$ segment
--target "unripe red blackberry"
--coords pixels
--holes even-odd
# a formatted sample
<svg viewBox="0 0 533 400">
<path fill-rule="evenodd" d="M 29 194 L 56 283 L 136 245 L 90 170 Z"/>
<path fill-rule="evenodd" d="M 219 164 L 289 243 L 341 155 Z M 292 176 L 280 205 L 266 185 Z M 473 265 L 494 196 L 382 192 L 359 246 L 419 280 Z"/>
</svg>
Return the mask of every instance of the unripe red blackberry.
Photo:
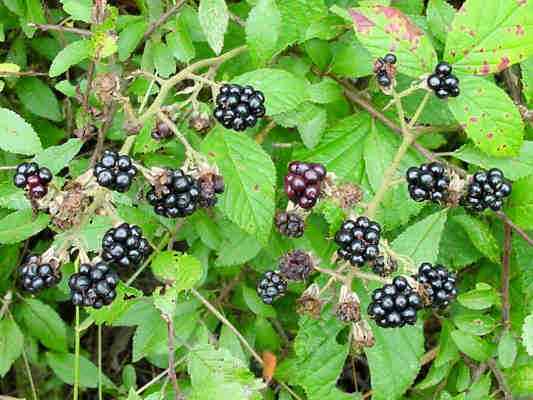
<svg viewBox="0 0 533 400">
<path fill-rule="evenodd" d="M 264 116 L 266 111 L 264 104 L 265 98 L 262 92 L 250 86 L 243 86 L 236 84 L 226 84 L 221 87 L 220 92 L 216 99 L 216 107 L 214 111 L 214 116 L 217 121 L 222 124 L 225 128 L 237 131 L 243 131 L 248 128 L 255 126 L 258 119 Z"/>
<path fill-rule="evenodd" d="M 310 163 L 294 161 L 289 164 L 288 173 L 285 177 L 285 191 L 289 199 L 294 203 L 305 209 L 311 209 L 316 203 L 319 197 L 321 190 L 321 185 L 326 175 L 326 170 L 323 165 L 315 163 Z"/>
<path fill-rule="evenodd" d="M 203 208 L 210 208 L 215 206 L 218 200 L 217 195 L 224 193 L 225 188 L 223 176 L 209 172 L 205 173 L 198 178 L 199 194 L 199 206 Z"/>
<path fill-rule="evenodd" d="M 280 259 L 278 267 L 280 273 L 289 280 L 301 281 L 307 279 L 314 269 L 314 261 L 310 254 L 302 250 L 294 250 L 282 256 Z"/>
<path fill-rule="evenodd" d="M 41 258 L 35 255 L 32 255 L 27 257 L 24 263 L 20 268 L 20 275 L 23 289 L 31 293 L 36 293 L 43 289 L 55 286 L 61 279 L 61 272 L 50 262 L 42 263 Z"/>
<path fill-rule="evenodd" d="M 142 235 L 142 231 L 140 227 L 136 225 L 131 225 L 124 223 L 115 228 L 112 228 L 105 233 L 102 242 L 102 259 L 107 262 L 116 264 L 122 267 L 126 267 L 139 265 L 142 260 L 151 250 L 148 241 Z"/>
<path fill-rule="evenodd" d="M 502 171 L 495 168 L 485 172 L 481 171 L 474 174 L 469 183 L 467 188 L 467 192 L 461 199 L 461 204 L 467 208 L 474 211 L 479 212 L 483 211 L 488 208 L 498 212 L 503 206 L 504 199 L 510 195 L 512 190 L 512 186 L 510 182 L 506 180 Z"/>
<path fill-rule="evenodd" d="M 286 291 L 287 287 L 287 283 L 283 277 L 278 273 L 274 271 L 267 271 L 262 277 L 259 282 L 257 286 L 257 292 L 262 301 L 266 304 L 272 304 L 274 300 L 284 295 Z"/>
<path fill-rule="evenodd" d="M 137 169 L 133 164 L 131 158 L 127 155 L 120 155 L 113 151 L 105 150 L 101 158 L 94 166 L 93 173 L 99 185 L 119 192 L 126 192 L 130 187 L 133 179 L 137 173 Z"/>
<path fill-rule="evenodd" d="M 442 164 L 435 162 L 427 164 L 422 164 L 418 167 L 411 167 L 407 170 L 406 175 L 410 197 L 417 202 L 430 201 L 437 203 L 441 203 L 447 199 L 449 194 L 448 190 L 450 183 L 450 179 L 445 168 Z"/>
<path fill-rule="evenodd" d="M 381 227 L 377 222 L 369 220 L 366 216 L 360 216 L 355 221 L 351 220 L 345 221 L 335 236 L 335 241 L 341 248 L 336 252 L 341 258 L 349 262 L 354 266 L 360 267 L 366 262 L 371 262 L 379 256 L 379 246 Z"/>
<path fill-rule="evenodd" d="M 303 236 L 305 227 L 305 224 L 303 218 L 295 212 L 279 212 L 276 216 L 275 221 L 275 225 L 278 231 L 283 235 L 289 237 L 297 238 Z"/>
<path fill-rule="evenodd" d="M 116 296 L 116 287 L 119 281 L 118 275 L 104 262 L 99 262 L 95 264 L 85 263 L 80 265 L 79 271 L 71 276 L 68 283 L 71 291 L 70 295 L 72 303 L 76 306 L 92 307 L 96 309 L 102 308 L 104 305 L 108 305 L 112 303 Z"/>
<path fill-rule="evenodd" d="M 48 193 L 48 184 L 52 181 L 53 176 L 50 170 L 45 167 L 40 167 L 36 162 L 25 162 L 18 165 L 15 174 L 13 178 L 13 182 L 16 187 L 25 189 L 29 198 L 34 200 L 42 198 Z"/>
<path fill-rule="evenodd" d="M 418 272 L 414 277 L 417 281 L 423 285 L 424 291 L 424 295 L 426 295 L 429 305 L 435 308 L 444 308 L 448 306 L 450 302 L 457 296 L 456 280 L 455 275 L 450 273 L 447 269 L 440 265 L 433 266 L 429 263 L 422 263 L 419 268 Z"/>
</svg>

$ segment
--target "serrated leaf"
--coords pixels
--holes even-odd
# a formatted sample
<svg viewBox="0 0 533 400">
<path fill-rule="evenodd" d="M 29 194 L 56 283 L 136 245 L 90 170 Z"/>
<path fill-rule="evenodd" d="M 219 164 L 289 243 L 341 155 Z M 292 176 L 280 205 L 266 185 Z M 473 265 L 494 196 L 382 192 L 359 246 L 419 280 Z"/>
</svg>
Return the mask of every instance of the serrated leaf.
<svg viewBox="0 0 533 400">
<path fill-rule="evenodd" d="M 226 223 L 219 229 L 222 236 L 222 241 L 218 250 L 222 250 L 218 255 L 216 262 L 216 266 L 227 266 L 238 265 L 250 260 L 258 254 L 262 247 L 258 240 L 255 237 L 248 234 L 232 223 Z"/>
<path fill-rule="evenodd" d="M 441 366 L 447 364 L 455 364 L 460 357 L 457 347 L 451 337 L 451 332 L 454 330 L 453 325 L 449 320 L 444 320 L 443 322 L 441 331 L 439 339 L 439 344 L 438 353 L 434 363 L 437 366 Z"/>
<path fill-rule="evenodd" d="M 93 3 L 92 0 L 61 0 L 64 10 L 74 18 L 74 19 L 89 23 L 93 20 L 91 19 Z"/>
<path fill-rule="evenodd" d="M 467 396 L 464 400 L 485 400 L 490 397 L 489 394 L 492 382 L 490 373 L 486 373 L 477 380 L 472 385 L 469 389 Z"/>
<path fill-rule="evenodd" d="M 8 152 L 29 155 L 37 153 L 42 149 L 40 140 L 37 134 L 31 126 L 22 118 L 16 113 L 10 110 L 4 108 L 0 108 L 0 148 Z"/>
<path fill-rule="evenodd" d="M 494 330 L 497 325 L 497 321 L 489 315 L 479 313 L 479 312 L 465 311 L 459 313 L 453 317 L 453 321 L 456 326 L 462 331 L 476 336 L 483 336 L 488 334 Z"/>
<path fill-rule="evenodd" d="M 417 77 L 432 70 L 437 62 L 436 54 L 430 41 L 423 31 L 398 9 L 380 5 L 376 6 L 350 9 L 349 12 L 354 24 L 355 32 L 359 40 L 371 54 L 374 59 L 381 57 L 388 51 L 395 53 L 399 61 L 398 66 L 398 71 L 408 76 Z"/>
<path fill-rule="evenodd" d="M 504 368 L 511 368 L 513 365 L 516 358 L 518 349 L 517 342 L 512 333 L 508 330 L 506 330 L 500 339 L 498 346 L 498 360 L 503 367 Z"/>
<path fill-rule="evenodd" d="M 62 116 L 60 106 L 58 101 L 50 87 L 44 83 L 39 79 L 35 77 L 25 77 L 18 80 L 15 90 L 22 104 L 32 113 L 41 117 L 56 121 L 62 120 Z"/>
<path fill-rule="evenodd" d="M 176 63 L 171 51 L 170 52 L 168 48 L 164 42 L 158 42 L 154 44 L 152 49 L 153 53 L 153 61 L 158 75 L 167 78 L 175 72 L 176 68 Z"/>
<path fill-rule="evenodd" d="M 71 67 L 90 57 L 92 53 L 93 47 L 91 40 L 79 40 L 68 45 L 59 52 L 54 59 L 50 67 L 49 73 L 50 77 L 55 77 L 60 75 L 65 72 Z"/>
<path fill-rule="evenodd" d="M 455 69 L 471 73 L 484 75 L 501 71 L 511 65 L 523 60 L 533 53 L 533 31 L 532 27 L 533 5 L 532 1 L 516 0 L 496 0 L 488 3 L 483 0 L 466 0 L 456 14 L 447 37 L 445 55 L 445 60 L 449 61 L 454 64 Z"/>
<path fill-rule="evenodd" d="M 466 232 L 458 222 L 457 223 L 453 217 L 447 219 L 439 247 L 438 263 L 453 268 L 463 267 L 471 264 L 482 258 L 483 254 L 474 246 Z"/>
<path fill-rule="evenodd" d="M 109 216 L 95 215 L 84 225 L 78 229 L 76 228 L 57 234 L 55 237 L 54 245 L 60 247 L 65 241 L 77 243 L 88 251 L 98 251 L 101 247 L 103 237 L 107 231 L 113 227 L 113 221 Z"/>
<path fill-rule="evenodd" d="M 137 47 L 141 41 L 145 33 L 148 25 L 147 21 L 141 20 L 127 25 L 124 29 L 120 32 L 117 45 L 118 45 L 118 56 L 120 61 L 124 61 L 128 59 Z"/>
<path fill-rule="evenodd" d="M 0 184 L 0 207 L 15 210 L 22 210 L 31 208 L 31 204 L 25 195 L 24 191 L 23 191 L 16 187 L 10 182 L 6 183 Z"/>
<path fill-rule="evenodd" d="M 182 62 L 188 63 L 195 57 L 196 51 L 187 27 L 181 20 L 179 20 L 176 27 L 175 31 L 170 33 L 166 36 L 167 47 L 171 50 L 174 57 L 178 60 Z"/>
<path fill-rule="evenodd" d="M 511 197 L 506 211 L 507 215 L 518 225 L 525 229 L 533 229 L 533 192 L 531 188 L 533 184 L 533 175 L 518 181 L 513 184 Z"/>
<path fill-rule="evenodd" d="M 449 30 L 455 14 L 455 9 L 448 3 L 444 0 L 430 0 L 428 3 L 426 12 L 428 25 L 433 35 L 442 42 L 446 41 L 447 34 Z"/>
<path fill-rule="evenodd" d="M 523 143 L 524 127 L 520 114 L 507 94 L 497 86 L 485 79 L 466 75 L 461 77 L 461 96 L 454 98 L 450 98 L 447 102 L 448 106 L 456 119 L 462 126 L 473 143 L 486 153 L 492 156 L 501 157 L 517 156 Z"/>
<path fill-rule="evenodd" d="M 466 355 L 475 360 L 481 362 L 486 361 L 491 355 L 491 347 L 488 343 L 477 337 L 458 330 L 456 330 L 451 333 L 452 338 L 461 352 L 465 353 Z"/>
<path fill-rule="evenodd" d="M 130 308 L 133 303 L 134 298 L 141 297 L 143 293 L 139 290 L 132 287 L 125 286 L 125 283 L 119 282 L 116 291 L 117 295 L 111 305 L 98 309 L 89 309 L 88 312 L 97 324 L 103 324 L 112 325 L 117 320 Z"/>
<path fill-rule="evenodd" d="M 229 14 L 228 9 L 224 0 L 201 0 L 198 9 L 198 16 L 200 24 L 210 46 L 216 54 L 220 54 L 222 50 L 224 42 L 224 36 L 228 26 L 229 20 Z"/>
<path fill-rule="evenodd" d="M 524 323 L 522 327 L 522 340 L 526 348 L 527 352 L 530 356 L 533 356 L 533 314 L 531 314 L 525 318 Z"/>
<path fill-rule="evenodd" d="M 83 144 L 82 140 L 73 138 L 61 145 L 55 146 L 51 146 L 36 155 L 33 160 L 41 166 L 45 166 L 49 168 L 53 174 L 56 174 L 66 167 L 69 163 L 79 152 Z"/>
<path fill-rule="evenodd" d="M 330 78 L 327 77 L 318 83 L 309 86 L 309 90 L 310 100 L 315 103 L 324 104 L 335 102 L 343 99 L 343 88 L 337 82 Z"/>
<path fill-rule="evenodd" d="M 70 385 L 74 384 L 74 368 L 73 368 L 76 358 L 74 354 L 68 353 L 64 353 L 46 352 L 46 358 L 47 362 L 57 376 L 64 382 Z M 79 386 L 87 388 L 96 388 L 98 385 L 98 369 L 92 362 L 83 356 L 79 356 L 80 373 L 79 376 Z M 108 377 L 104 374 L 102 374 L 102 382 L 104 387 L 110 388 L 114 388 L 114 385 Z"/>
<path fill-rule="evenodd" d="M 297 127 L 301 137 L 302 141 L 306 147 L 312 149 L 319 143 L 327 124 L 327 112 L 323 108 L 314 106 L 308 108 L 309 118 L 302 116 L 302 120 L 298 123 Z"/>
<path fill-rule="evenodd" d="M 270 235 L 275 206 L 274 201 L 275 169 L 271 159 L 257 143 L 246 136 L 236 134 L 218 127 L 211 131 L 208 137 L 202 144 L 202 149 L 209 159 L 217 165 L 224 177 L 226 189 L 220 200 L 219 207 L 225 215 L 242 229 L 255 237 L 263 244 L 267 242 Z"/>
<path fill-rule="evenodd" d="M 24 343 L 24 338 L 22 333 L 15 321 L 11 318 L 5 318 L 0 321 L 0 377 L 4 377 L 10 369 L 12 364 L 22 354 Z"/>
<path fill-rule="evenodd" d="M 276 311 L 272 306 L 264 304 L 260 299 L 256 291 L 243 284 L 242 289 L 242 295 L 245 303 L 248 307 L 253 313 L 265 317 L 276 318 Z"/>
<path fill-rule="evenodd" d="M 279 35 L 279 31 L 281 23 L 281 15 L 274 0 L 259 0 L 249 14 L 246 23 L 246 38 L 250 54 L 256 65 L 260 66 L 266 64 L 276 52 Z"/>
<path fill-rule="evenodd" d="M 38 233 L 47 227 L 50 220 L 50 216 L 44 213 L 39 213 L 35 218 L 31 209 L 25 209 L 10 214 L 0 220 L 0 243 L 7 244 L 20 242 Z"/>
<path fill-rule="evenodd" d="M 500 259 L 500 248 L 499 244 L 492 234 L 488 226 L 480 220 L 465 214 L 466 215 L 457 215 L 452 218 L 461 225 L 468 235 L 470 239 L 477 249 L 493 262 L 498 263 Z"/>
<path fill-rule="evenodd" d="M 161 251 L 153 259 L 151 263 L 151 269 L 158 279 L 166 281 L 172 282 L 172 287 L 179 291 L 191 289 L 200 279 L 202 275 L 202 268 L 200 262 L 193 256 L 175 251 Z"/>
<path fill-rule="evenodd" d="M 349 33 L 353 36 L 348 36 L 346 40 L 341 40 L 334 48 L 334 52 L 332 61 L 329 70 L 333 73 L 339 76 L 357 78 L 366 76 L 372 74 L 372 67 L 374 60 L 368 50 L 354 37 L 356 34 Z M 358 62 L 353 62 L 353 60 L 358 60 Z"/>
<path fill-rule="evenodd" d="M 495 290 L 489 285 L 485 283 L 477 283 L 476 288 L 464 293 L 459 294 L 458 299 L 459 303 L 465 307 L 474 310 L 483 310 L 489 308 L 496 303 L 498 299 L 498 295 Z"/>
</svg>

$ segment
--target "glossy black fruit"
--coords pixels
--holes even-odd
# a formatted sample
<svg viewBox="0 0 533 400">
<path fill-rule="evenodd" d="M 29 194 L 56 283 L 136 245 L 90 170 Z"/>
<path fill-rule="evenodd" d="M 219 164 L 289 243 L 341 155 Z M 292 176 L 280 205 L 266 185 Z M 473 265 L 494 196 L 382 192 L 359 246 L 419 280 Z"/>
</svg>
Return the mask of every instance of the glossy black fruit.
<svg viewBox="0 0 533 400">
<path fill-rule="evenodd" d="M 216 120 L 228 129 L 232 129 L 238 131 L 243 131 L 248 128 L 255 126 L 258 118 L 264 116 L 266 111 L 264 104 L 265 98 L 262 92 L 250 86 L 243 86 L 236 84 L 226 84 L 221 87 L 220 92 L 216 99 L 216 107 L 213 113 Z"/>
<path fill-rule="evenodd" d="M 150 253 L 150 246 L 147 240 L 142 237 L 142 229 L 136 225 L 131 225 L 124 223 L 119 226 L 111 229 L 106 232 L 102 241 L 102 259 L 107 262 L 118 265 L 122 267 L 136 266 L 140 264 L 144 257 Z"/>
<path fill-rule="evenodd" d="M 257 286 L 257 292 L 262 301 L 266 304 L 272 304 L 274 300 L 284 295 L 286 291 L 287 287 L 287 283 L 283 277 L 278 273 L 274 271 L 267 271 L 262 277 L 259 282 Z"/>
<path fill-rule="evenodd" d="M 408 190 L 411 198 L 417 202 L 430 201 L 437 203 L 442 203 L 449 195 L 448 190 L 450 182 L 450 179 L 445 168 L 442 164 L 435 162 L 427 164 L 422 164 L 418 167 L 410 167 L 406 172 L 406 180 L 408 184 Z"/>
<path fill-rule="evenodd" d="M 32 162 L 29 163 L 25 162 L 18 165 L 13 180 L 14 185 L 19 188 L 24 188 L 27 192 L 30 199 L 36 200 L 44 197 L 48 191 L 48 184 L 52 181 L 53 175 L 49 169 L 45 167 L 39 167 L 38 163 Z"/>
<path fill-rule="evenodd" d="M 337 232 L 335 236 L 335 241 L 340 247 L 337 252 L 339 257 L 349 262 L 354 266 L 360 267 L 366 262 L 373 262 L 379 255 L 379 245 L 381 229 L 380 225 L 364 216 L 360 216 L 355 220 L 346 220 Z"/>
<path fill-rule="evenodd" d="M 512 190 L 512 186 L 510 182 L 506 180 L 502 171 L 495 168 L 486 172 L 482 171 L 475 173 L 468 184 L 465 195 L 461 199 L 461 204 L 472 211 L 481 212 L 488 208 L 494 211 L 499 211 L 503 207 L 503 203 L 506 197 L 510 195 Z"/>
<path fill-rule="evenodd" d="M 23 289 L 31 293 L 36 293 L 43 289 L 55 286 L 61 279 L 61 272 L 50 263 L 41 263 L 41 258 L 35 255 L 32 255 L 27 257 L 24 263 L 20 268 L 19 271 Z"/>
<path fill-rule="evenodd" d="M 455 275 L 449 272 L 447 269 L 440 265 L 433 265 L 429 263 L 423 263 L 419 266 L 418 274 L 413 277 L 424 286 L 424 291 L 428 298 L 429 305 L 435 308 L 445 308 L 457 296 L 456 279 Z"/>
<path fill-rule="evenodd" d="M 134 166 L 130 157 L 126 155 L 118 155 L 115 151 L 105 150 L 100 160 L 96 164 L 93 170 L 93 173 L 99 185 L 119 192 L 126 192 L 130 187 L 133 179 L 137 173 L 136 167 Z"/>
<path fill-rule="evenodd" d="M 104 306 L 112 303 L 116 296 L 116 287 L 119 281 L 118 275 L 104 262 L 99 262 L 95 264 L 84 263 L 80 265 L 79 271 L 71 276 L 68 283 L 70 290 L 70 294 L 71 302 L 76 306 L 92 307 L 98 309 Z"/>
</svg>

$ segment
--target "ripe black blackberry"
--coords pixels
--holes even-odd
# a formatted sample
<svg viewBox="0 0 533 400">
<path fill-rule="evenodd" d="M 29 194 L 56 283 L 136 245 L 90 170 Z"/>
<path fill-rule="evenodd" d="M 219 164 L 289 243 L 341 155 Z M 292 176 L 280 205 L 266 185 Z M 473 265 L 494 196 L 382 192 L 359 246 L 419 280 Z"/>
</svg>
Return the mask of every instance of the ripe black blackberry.
<svg viewBox="0 0 533 400">
<path fill-rule="evenodd" d="M 410 167 L 406 173 L 406 178 L 408 185 L 408 190 L 411 198 L 417 202 L 428 201 L 439 203 L 446 200 L 448 196 L 448 191 L 450 180 L 445 168 L 442 164 L 435 162 L 427 164 L 422 164 L 418 167 Z"/>
<path fill-rule="evenodd" d="M 407 324 L 414 325 L 417 319 L 417 311 L 423 307 L 422 299 L 413 289 L 408 283 L 405 277 L 397 276 L 394 279 L 392 284 L 387 284 L 382 287 L 375 290 L 372 295 L 372 300 L 368 308 L 368 315 L 375 321 L 378 326 L 385 328 L 391 328 L 402 327 Z"/>
<path fill-rule="evenodd" d="M 305 227 L 304 221 L 302 217 L 296 213 L 292 212 L 278 212 L 275 218 L 275 225 L 278 231 L 283 235 L 289 237 L 297 238 L 303 236 Z"/>
<path fill-rule="evenodd" d="M 41 258 L 35 255 L 29 255 L 26 259 L 24 264 L 20 268 L 21 281 L 23 289 L 31 293 L 36 293 L 43 289 L 55 286 L 61 279 L 61 272 L 57 269 L 54 266 L 51 262 L 41 263 Z"/>
<path fill-rule="evenodd" d="M 94 167 L 93 172 L 99 185 L 120 192 L 126 192 L 130 187 L 133 179 L 137 173 L 137 169 L 133 164 L 131 158 L 127 155 L 120 155 L 113 151 L 105 150 L 101 158 Z"/>
<path fill-rule="evenodd" d="M 226 84 L 221 87 L 220 92 L 216 99 L 216 107 L 214 111 L 214 118 L 226 128 L 238 131 L 243 131 L 248 128 L 255 126 L 258 119 L 264 116 L 266 111 L 264 104 L 265 98 L 262 92 L 250 86 L 243 86 L 236 84 Z"/>
<path fill-rule="evenodd" d="M 147 200 L 154 208 L 155 213 L 170 218 L 182 218 L 192 214 L 197 208 L 200 195 L 200 190 L 197 180 L 191 176 L 186 174 L 181 170 L 168 170 L 166 178 L 167 183 L 157 187 L 152 187 L 146 196 Z"/>
<path fill-rule="evenodd" d="M 155 140 L 159 141 L 174 136 L 174 133 L 166 123 L 162 121 L 158 121 L 151 133 L 151 137 Z"/>
<path fill-rule="evenodd" d="M 205 173 L 198 178 L 199 194 L 199 198 L 198 202 L 199 206 L 203 208 L 207 208 L 214 207 L 218 200 L 217 195 L 224 193 L 225 188 L 223 176 L 209 172 Z"/>
<path fill-rule="evenodd" d="M 383 277 L 388 276 L 395 272 L 397 270 L 398 264 L 395 259 L 389 257 L 385 260 L 385 256 L 378 256 L 371 264 L 372 270 L 374 273 Z"/>
<path fill-rule="evenodd" d="M 444 99 L 450 96 L 453 97 L 457 97 L 460 93 L 459 84 L 459 80 L 456 76 L 451 73 L 452 69 L 451 65 L 445 62 L 440 62 L 436 67 L 434 73 L 428 77 L 427 82 L 428 87 L 433 90 L 438 98 Z"/>
<path fill-rule="evenodd" d="M 274 300 L 284 295 L 286 291 L 287 287 L 287 283 L 283 277 L 278 273 L 274 271 L 267 271 L 262 277 L 259 282 L 257 286 L 257 292 L 262 301 L 266 304 L 272 304 Z"/>
<path fill-rule="evenodd" d="M 395 55 L 391 53 L 387 53 L 383 58 L 379 58 L 375 61 L 374 66 L 374 72 L 376 75 L 378 84 L 383 87 L 386 88 L 390 87 L 394 78 L 396 71 L 394 64 L 396 64 L 397 59 Z"/>
<path fill-rule="evenodd" d="M 40 167 L 36 162 L 23 162 L 17 166 L 15 176 L 14 174 L 13 181 L 14 185 L 19 188 L 24 188 L 27 192 L 30 199 L 39 199 L 44 197 L 48 191 L 48 184 L 52 181 L 53 176 L 50 170 L 45 167 Z"/>
<path fill-rule="evenodd" d="M 360 216 L 355 221 L 351 220 L 345 221 L 335 236 L 335 241 L 341 248 L 336 252 L 341 258 L 349 262 L 354 266 L 360 267 L 366 262 L 371 262 L 379 256 L 379 244 L 381 228 L 378 223 L 370 220 L 364 216 Z"/>
<path fill-rule="evenodd" d="M 119 281 L 118 275 L 104 262 L 99 262 L 95 264 L 86 263 L 80 264 L 79 272 L 72 275 L 69 280 L 70 294 L 71 301 L 76 306 L 84 306 L 99 309 L 112 303 L 116 296 L 116 287 Z"/>
<path fill-rule="evenodd" d="M 287 253 L 281 257 L 278 265 L 279 271 L 284 277 L 290 280 L 301 281 L 306 280 L 313 271 L 314 267 L 314 261 L 310 254 L 302 250 L 296 250 Z"/>
<path fill-rule="evenodd" d="M 294 203 L 305 209 L 311 209 L 316 203 L 321 191 L 321 184 L 326 175 L 326 170 L 323 165 L 316 163 L 310 163 L 294 161 L 289 164 L 288 173 L 285 177 L 284 184 L 286 193 L 289 199 Z"/>
<path fill-rule="evenodd" d="M 147 240 L 142 237 L 142 231 L 140 227 L 136 225 L 131 225 L 124 223 L 119 226 L 111 229 L 106 232 L 102 241 L 102 259 L 107 262 L 116 264 L 122 267 L 126 267 L 139 265 L 144 256 L 148 255 L 150 251 L 150 246 Z"/>
<path fill-rule="evenodd" d="M 413 277 L 424 286 L 424 293 L 427 297 L 428 304 L 435 308 L 444 308 L 448 306 L 451 300 L 452 300 L 457 296 L 456 279 L 454 274 L 450 273 L 447 269 L 440 265 L 433 266 L 429 263 L 422 263 L 419 268 L 418 273 Z"/>
<path fill-rule="evenodd" d="M 480 171 L 474 174 L 469 183 L 467 188 L 467 192 L 461 199 L 461 204 L 469 209 L 477 212 L 481 212 L 488 208 L 494 211 L 498 211 L 502 208 L 504 199 L 510 195 L 512 190 L 512 186 L 510 182 L 506 180 L 502 171 L 495 168 L 486 172 Z"/>
</svg>

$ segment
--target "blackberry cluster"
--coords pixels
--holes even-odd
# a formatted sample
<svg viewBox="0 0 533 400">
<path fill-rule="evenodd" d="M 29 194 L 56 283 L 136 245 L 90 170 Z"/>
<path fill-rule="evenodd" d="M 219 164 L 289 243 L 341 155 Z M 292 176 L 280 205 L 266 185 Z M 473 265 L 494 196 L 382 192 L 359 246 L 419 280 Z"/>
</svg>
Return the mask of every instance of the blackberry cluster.
<svg viewBox="0 0 533 400">
<path fill-rule="evenodd" d="M 356 221 L 348 220 L 343 223 L 340 229 L 336 234 L 335 241 L 341 248 L 337 252 L 342 259 L 349 261 L 351 265 L 360 267 L 366 262 L 373 262 L 379 255 L 379 244 L 381 229 L 380 225 L 376 222 L 370 220 L 364 216 L 356 218 Z"/>
<path fill-rule="evenodd" d="M 459 85 L 459 81 L 457 77 L 450 72 L 452 72 L 452 68 L 450 64 L 446 62 L 441 62 L 437 64 L 437 65 L 433 74 L 428 77 L 427 82 L 428 87 L 432 89 L 435 93 L 438 98 L 444 99 L 450 96 L 453 97 L 457 97 L 460 93 Z"/>
<path fill-rule="evenodd" d="M 303 236 L 305 227 L 304 219 L 297 214 L 292 212 L 281 212 L 276 215 L 275 220 L 275 225 L 278 231 L 283 235 L 289 237 L 297 238 Z"/>
<path fill-rule="evenodd" d="M 192 214 L 197 208 L 200 195 L 200 191 L 197 180 L 191 176 L 186 174 L 181 170 L 169 170 L 166 184 L 160 187 L 152 187 L 146 196 L 147 200 L 154 208 L 155 213 L 170 218 L 182 218 Z"/>
<path fill-rule="evenodd" d="M 40 259 L 41 258 L 35 255 L 31 255 L 26 259 L 24 264 L 20 267 L 20 272 L 23 289 L 31 293 L 36 293 L 42 289 L 46 288 L 50 288 L 56 285 L 61 279 L 61 272 L 57 270 L 49 263 L 41 263 Z"/>
<path fill-rule="evenodd" d="M 115 151 L 105 150 L 100 160 L 96 164 L 94 168 L 93 173 L 99 185 L 120 192 L 125 192 L 130 188 L 133 178 L 137 175 L 137 170 L 135 166 L 133 166 L 131 158 L 126 155 L 118 155 Z"/>
<path fill-rule="evenodd" d="M 224 193 L 225 188 L 224 181 L 223 177 L 219 175 L 211 173 L 206 173 L 198 178 L 199 194 L 199 198 L 198 203 L 200 207 L 205 208 L 209 208 L 215 206 L 218 200 L 216 195 Z"/>
<path fill-rule="evenodd" d="M 377 77 L 377 81 L 380 86 L 387 88 L 392 84 L 392 80 L 394 76 L 395 70 L 393 66 L 397 61 L 396 55 L 389 53 L 382 58 L 378 58 L 374 65 L 374 71 Z"/>
<path fill-rule="evenodd" d="M 411 167 L 407 170 L 406 175 L 410 197 L 417 202 L 428 201 L 439 203 L 445 200 L 448 196 L 448 190 L 450 182 L 450 179 L 447 174 L 446 170 L 442 164 L 435 162 L 427 164 L 423 164 L 418 167 Z"/>
<path fill-rule="evenodd" d="M 383 277 L 388 276 L 395 272 L 397 270 L 398 264 L 396 260 L 392 258 L 388 258 L 387 261 L 384 256 L 379 256 L 371 263 L 372 270 L 375 274 Z"/>
<path fill-rule="evenodd" d="M 79 272 L 72 275 L 69 280 L 69 286 L 71 290 L 70 296 L 72 303 L 76 306 L 84 306 L 99 309 L 112 303 L 116 296 L 115 290 L 119 280 L 118 275 L 104 262 L 99 262 L 95 264 L 84 263 L 80 265 Z"/>
<path fill-rule="evenodd" d="M 474 174 L 467 188 L 467 193 L 462 197 L 461 202 L 462 205 L 477 212 L 481 212 L 488 208 L 498 212 L 503 207 L 503 200 L 511 194 L 512 187 L 511 183 L 506 180 L 502 171 L 494 168 L 486 172 L 481 171 Z"/>
<path fill-rule="evenodd" d="M 310 254 L 302 250 L 296 250 L 286 254 L 280 258 L 279 266 L 278 267 L 281 274 L 289 280 L 302 281 L 307 279 L 313 271 L 314 267 L 314 263 Z"/>
<path fill-rule="evenodd" d="M 154 140 L 159 141 L 168 138 L 172 137 L 174 134 L 173 132 L 166 123 L 162 121 L 158 121 L 151 133 L 151 136 Z"/>
<path fill-rule="evenodd" d="M 308 163 L 297 161 L 292 161 L 288 167 L 289 172 L 286 176 L 284 181 L 285 187 L 285 191 L 289 199 L 294 203 L 305 209 L 311 209 L 316 203 L 320 194 L 321 188 L 321 184 L 326 175 L 326 170 L 323 165 L 316 163 Z"/>
<path fill-rule="evenodd" d="M 232 129 L 236 131 L 243 131 L 256 125 L 258 118 L 263 117 L 266 111 L 264 104 L 265 98 L 262 92 L 250 86 L 243 86 L 236 84 L 226 84 L 221 87 L 220 92 L 216 99 L 216 107 L 214 111 L 214 118 L 227 129 Z"/>
<path fill-rule="evenodd" d="M 284 295 L 287 289 L 287 283 L 283 277 L 278 273 L 274 271 L 267 271 L 262 277 L 259 282 L 257 286 L 257 292 L 262 301 L 266 304 L 272 304 L 274 300 Z"/>
<path fill-rule="evenodd" d="M 433 266 L 429 263 L 422 263 L 419 268 L 418 274 L 413 277 L 424 286 L 425 295 L 427 295 L 429 304 L 435 308 L 444 308 L 448 306 L 451 300 L 452 300 L 457 296 L 456 281 L 455 275 L 450 273 L 447 269 L 440 265 Z"/>
<path fill-rule="evenodd" d="M 124 223 L 119 226 L 111 229 L 106 232 L 102 241 L 102 259 L 107 262 L 117 264 L 122 267 L 134 266 L 140 264 L 144 256 L 148 255 L 150 251 L 150 246 L 147 240 L 142 237 L 142 229 L 138 226 Z"/>
<path fill-rule="evenodd" d="M 387 284 L 382 287 L 375 290 L 372 295 L 372 300 L 368 308 L 368 315 L 375 321 L 378 326 L 385 328 L 391 328 L 402 327 L 407 324 L 414 325 L 417 319 L 417 311 L 423 307 L 422 299 L 419 296 L 408 283 L 405 277 L 397 276 L 394 279 L 392 284 Z"/>
<path fill-rule="evenodd" d="M 53 176 L 50 170 L 45 167 L 40 167 L 36 162 L 23 162 L 17 166 L 16 173 L 13 178 L 13 182 L 16 187 L 26 189 L 30 198 L 33 199 L 39 199 L 44 197 L 48 191 L 48 185 L 51 181 Z"/>
</svg>

